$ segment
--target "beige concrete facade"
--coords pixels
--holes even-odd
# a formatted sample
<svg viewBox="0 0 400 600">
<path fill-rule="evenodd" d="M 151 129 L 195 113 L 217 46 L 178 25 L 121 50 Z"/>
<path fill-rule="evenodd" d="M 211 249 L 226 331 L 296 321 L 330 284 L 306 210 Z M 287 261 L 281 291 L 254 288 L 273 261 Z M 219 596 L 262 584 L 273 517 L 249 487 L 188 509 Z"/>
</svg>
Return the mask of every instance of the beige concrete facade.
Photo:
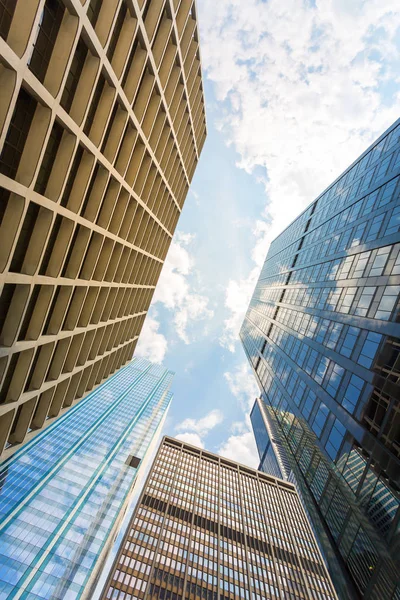
<svg viewBox="0 0 400 600">
<path fill-rule="evenodd" d="M 177 600 L 183 598 L 187 600 L 275 600 L 279 598 L 313 600 L 337 600 L 336 594 L 297 492 L 292 484 L 166 436 L 160 446 L 155 460 L 121 542 L 101 596 L 101 600 Z"/>
<path fill-rule="evenodd" d="M 195 6 L 191 0 L 0 0 L 0 292 L 0 454 L 6 455 L 71 406 L 131 358 L 206 137 L 204 102 Z"/>
</svg>

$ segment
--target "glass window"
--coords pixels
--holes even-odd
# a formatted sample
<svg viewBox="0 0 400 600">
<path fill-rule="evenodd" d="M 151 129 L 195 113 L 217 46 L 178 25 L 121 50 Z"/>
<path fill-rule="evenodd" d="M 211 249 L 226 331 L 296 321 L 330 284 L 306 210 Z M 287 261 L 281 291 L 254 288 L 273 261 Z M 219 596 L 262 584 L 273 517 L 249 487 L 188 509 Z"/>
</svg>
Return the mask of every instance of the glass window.
<svg viewBox="0 0 400 600">
<path fill-rule="evenodd" d="M 400 206 L 394 208 L 388 224 L 385 231 L 385 235 L 390 235 L 399 231 L 400 227 Z"/>
<path fill-rule="evenodd" d="M 369 275 L 372 277 L 382 275 L 391 249 L 391 247 L 386 247 L 384 248 L 380 248 L 375 258 Z"/>
<path fill-rule="evenodd" d="M 344 408 L 350 413 L 353 414 L 362 391 L 365 383 L 365 381 L 356 375 L 353 374 L 351 377 L 348 385 L 343 399 L 341 403 Z"/>
<path fill-rule="evenodd" d="M 344 374 L 344 369 L 335 363 L 326 386 L 328 393 L 335 397 L 340 384 Z"/>
<path fill-rule="evenodd" d="M 366 242 L 374 240 L 378 237 L 381 226 L 385 215 L 381 214 L 373 218 L 372 222 L 369 227 L 368 233 L 366 238 Z"/>
<path fill-rule="evenodd" d="M 366 266 L 371 253 L 372 252 L 366 252 L 359 254 L 357 260 L 355 270 L 353 276 L 354 278 L 358 278 L 362 277 L 364 270 Z"/>
<path fill-rule="evenodd" d="M 364 287 L 361 295 L 358 301 L 357 306 L 355 310 L 355 315 L 366 316 L 367 314 L 377 287 Z"/>
<path fill-rule="evenodd" d="M 312 424 L 312 428 L 316 435 L 320 438 L 328 416 L 329 411 L 325 404 L 321 402 Z"/>
<path fill-rule="evenodd" d="M 387 204 L 391 201 L 393 194 L 395 188 L 397 183 L 397 179 L 394 179 L 385 185 L 382 189 L 383 190 L 380 198 L 379 199 L 378 205 L 379 207 Z"/>
<path fill-rule="evenodd" d="M 345 313 L 349 313 L 352 304 L 357 290 L 357 288 L 353 287 L 351 288 L 347 288 L 344 296 L 339 311 Z"/>
<path fill-rule="evenodd" d="M 309 391 L 305 401 L 302 411 L 302 413 L 307 421 L 313 409 L 316 398 L 316 396 L 314 392 L 310 390 Z"/>
<path fill-rule="evenodd" d="M 340 351 L 341 354 L 347 357 L 350 357 L 357 341 L 360 330 L 356 327 L 349 327 L 341 348 Z"/>
<path fill-rule="evenodd" d="M 332 323 L 329 330 L 328 338 L 326 344 L 329 348 L 334 349 L 335 349 L 338 340 L 340 336 L 341 332 L 343 328 L 343 325 L 339 323 Z"/>
<path fill-rule="evenodd" d="M 316 371 L 314 378 L 320 385 L 322 382 L 328 367 L 330 363 L 329 359 L 325 357 L 322 357 L 319 362 Z"/>
<path fill-rule="evenodd" d="M 367 368 L 369 368 L 371 365 L 375 356 L 382 338 L 382 335 L 374 332 L 369 332 L 363 346 L 359 357 L 357 362 Z"/>
<path fill-rule="evenodd" d="M 346 430 L 340 421 L 336 418 L 333 426 L 326 443 L 325 448 L 328 454 L 332 460 L 336 459 L 344 437 Z"/>
<path fill-rule="evenodd" d="M 400 290 L 400 286 L 387 286 L 381 300 L 374 318 L 385 320 L 389 320 L 392 312 L 397 300 Z"/>
</svg>

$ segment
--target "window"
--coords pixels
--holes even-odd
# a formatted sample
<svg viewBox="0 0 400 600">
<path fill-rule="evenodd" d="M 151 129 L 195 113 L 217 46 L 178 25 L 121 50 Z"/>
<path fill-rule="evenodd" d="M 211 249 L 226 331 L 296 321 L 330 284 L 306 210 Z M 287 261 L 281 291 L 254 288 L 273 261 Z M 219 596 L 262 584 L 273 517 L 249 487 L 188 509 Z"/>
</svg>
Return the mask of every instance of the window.
<svg viewBox="0 0 400 600">
<path fill-rule="evenodd" d="M 69 112 L 79 81 L 81 75 L 88 51 L 87 47 L 81 38 L 77 45 L 75 52 L 67 78 L 60 103 L 63 108 L 68 112 Z"/>
<path fill-rule="evenodd" d="M 379 207 L 383 206 L 387 204 L 391 201 L 397 182 L 396 178 L 385 185 L 382 189 L 383 191 L 378 203 L 378 207 Z"/>
<path fill-rule="evenodd" d="M 362 223 L 356 227 L 354 231 L 353 238 L 351 243 L 351 247 L 354 247 L 360 245 L 363 237 L 364 232 L 366 227 L 366 223 Z"/>
<path fill-rule="evenodd" d="M 63 132 L 63 129 L 59 123 L 55 122 L 52 129 L 46 149 L 45 153 L 43 157 L 37 180 L 35 187 L 35 191 L 43 195 L 45 192 L 47 185 L 60 143 Z"/>
<path fill-rule="evenodd" d="M 369 227 L 368 233 L 366 238 L 366 242 L 374 240 L 378 237 L 381 226 L 385 215 L 381 214 L 373 218 L 372 222 Z"/>
<path fill-rule="evenodd" d="M 357 288 L 347 288 L 344 295 L 339 311 L 343 313 L 349 313 L 352 304 L 357 290 Z"/>
<path fill-rule="evenodd" d="M 10 28 L 16 5 L 17 0 L 0 0 L 0 35 L 3 39 L 7 39 L 7 36 Z"/>
<path fill-rule="evenodd" d="M 319 362 L 316 371 L 314 378 L 319 384 L 321 384 L 330 363 L 329 359 L 325 357 L 322 357 Z"/>
<path fill-rule="evenodd" d="M 38 28 L 33 50 L 29 63 L 29 68 L 39 80 L 43 83 L 50 61 L 55 43 L 61 24 L 65 10 L 64 6 L 60 0 L 46 0 L 41 17 L 40 23 Z"/>
<path fill-rule="evenodd" d="M 298 406 L 300 405 L 303 394 L 306 388 L 306 386 L 304 382 L 302 381 L 300 381 L 297 387 L 297 389 L 295 394 L 293 398 L 294 403 Z"/>
<path fill-rule="evenodd" d="M 325 404 L 321 402 L 321 403 L 315 416 L 312 424 L 312 428 L 316 435 L 320 438 L 328 416 L 329 411 Z"/>
<path fill-rule="evenodd" d="M 373 277 L 382 275 L 391 249 L 391 247 L 387 247 L 383 248 L 380 248 L 374 260 L 369 276 Z"/>
<path fill-rule="evenodd" d="M 353 327 L 349 327 L 341 347 L 340 352 L 343 356 L 350 357 L 357 341 L 358 337 L 360 331 L 359 328 Z"/>
<path fill-rule="evenodd" d="M 355 310 L 355 314 L 361 316 L 367 316 L 368 311 L 370 307 L 372 300 L 376 290 L 376 287 L 364 287 L 363 289 Z"/>
<path fill-rule="evenodd" d="M 338 365 L 334 363 L 334 366 L 327 382 L 326 387 L 328 393 L 335 397 L 340 384 L 344 373 L 344 369 Z"/>
<path fill-rule="evenodd" d="M 365 381 L 353 374 L 351 377 L 344 396 L 341 403 L 344 408 L 350 413 L 353 414 L 362 391 L 365 383 Z"/>
<path fill-rule="evenodd" d="M 392 312 L 397 300 L 398 296 L 400 292 L 400 286 L 387 286 L 380 302 L 374 318 L 385 320 L 389 320 Z"/>
<path fill-rule="evenodd" d="M 385 231 L 385 235 L 390 235 L 398 232 L 400 228 L 400 206 L 393 208 L 392 214 L 388 223 Z"/>
<path fill-rule="evenodd" d="M 374 332 L 369 332 L 363 346 L 359 357 L 357 362 L 367 368 L 371 366 L 376 353 L 382 338 L 382 335 Z"/>
<path fill-rule="evenodd" d="M 0 158 L 0 172 L 9 177 L 14 178 L 17 172 L 25 144 L 34 115 L 37 103 L 25 90 L 21 88 L 16 104 L 2 152 Z"/>
<path fill-rule="evenodd" d="M 336 418 L 333 426 L 326 443 L 325 448 L 328 454 L 332 460 L 336 460 L 339 451 L 345 434 L 346 430 L 340 421 Z"/>
<path fill-rule="evenodd" d="M 366 266 L 371 253 L 372 252 L 365 252 L 360 254 L 359 253 L 357 260 L 353 276 L 355 278 L 360 278 L 363 276 L 364 270 Z"/>
<path fill-rule="evenodd" d="M 326 344 L 329 348 L 334 349 L 335 349 L 338 340 L 340 336 L 341 332 L 343 328 L 343 325 L 339 323 L 333 323 L 330 325 L 328 337 Z"/>
</svg>

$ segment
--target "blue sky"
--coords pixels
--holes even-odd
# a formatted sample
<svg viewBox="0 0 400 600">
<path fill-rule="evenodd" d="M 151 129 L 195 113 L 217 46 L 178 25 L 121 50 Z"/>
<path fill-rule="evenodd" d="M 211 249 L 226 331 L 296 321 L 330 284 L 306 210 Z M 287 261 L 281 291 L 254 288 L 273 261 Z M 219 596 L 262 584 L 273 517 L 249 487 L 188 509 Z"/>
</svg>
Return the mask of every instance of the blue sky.
<svg viewBox="0 0 400 600">
<path fill-rule="evenodd" d="M 380 134 L 400 115 L 400 15 L 396 0 L 325 0 L 321 1 L 279 0 L 197 0 L 208 128 L 208 136 L 136 352 L 175 371 L 174 399 L 164 432 L 257 467 L 257 457 L 247 414 L 257 392 L 238 339 L 238 332 L 270 241 Z"/>
</svg>

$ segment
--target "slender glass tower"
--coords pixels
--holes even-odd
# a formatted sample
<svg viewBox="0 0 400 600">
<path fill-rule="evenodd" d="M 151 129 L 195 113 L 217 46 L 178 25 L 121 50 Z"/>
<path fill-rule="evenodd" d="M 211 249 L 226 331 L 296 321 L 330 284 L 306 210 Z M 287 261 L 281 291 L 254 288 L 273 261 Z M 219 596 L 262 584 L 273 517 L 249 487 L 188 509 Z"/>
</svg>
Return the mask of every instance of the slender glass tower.
<svg viewBox="0 0 400 600">
<path fill-rule="evenodd" d="M 89 590 L 122 518 L 140 465 L 160 429 L 172 397 L 169 389 L 173 374 L 162 367 L 141 359 L 134 359 L 130 364 L 118 372 L 53 424 L 44 430 L 3 463 L 0 469 L 0 599 L 30 599 L 74 600 L 83 597 L 90 597 Z"/>
<path fill-rule="evenodd" d="M 273 425 L 321 539 L 329 563 L 334 566 L 332 555 L 336 556 L 338 568 L 333 568 L 334 581 L 343 597 L 390 600 L 400 597 L 398 550 L 400 467 L 400 324 L 399 319 L 400 265 L 400 124 L 398 120 L 291 224 L 271 244 L 241 330 L 241 340 L 259 385 L 268 416 Z"/>
<path fill-rule="evenodd" d="M 299 598 L 318 600 L 333 600 L 337 598 L 308 521 L 293 485 L 174 439 L 167 437 L 163 441 L 122 542 L 102 594 L 102 600 L 152 600 L 158 599 L 217 600 Z"/>
</svg>

